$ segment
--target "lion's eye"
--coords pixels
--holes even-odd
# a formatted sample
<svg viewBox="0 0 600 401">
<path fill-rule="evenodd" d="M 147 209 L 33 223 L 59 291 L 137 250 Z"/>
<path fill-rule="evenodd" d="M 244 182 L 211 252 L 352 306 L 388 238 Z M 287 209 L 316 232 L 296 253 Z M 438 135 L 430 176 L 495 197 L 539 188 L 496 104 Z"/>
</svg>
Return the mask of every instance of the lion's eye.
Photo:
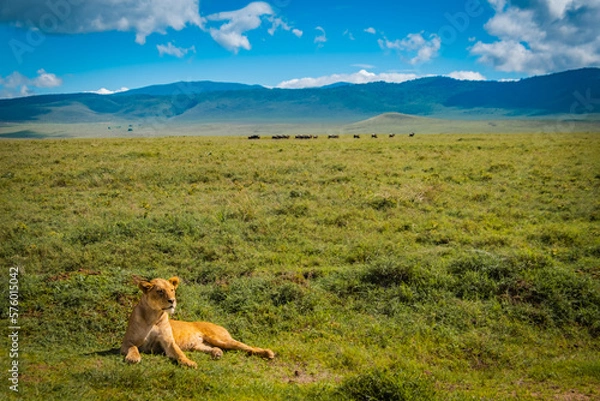
<svg viewBox="0 0 600 401">
<path fill-rule="evenodd" d="M 163 290 L 162 289 L 158 289 L 157 292 L 159 295 L 163 295 Z"/>
</svg>

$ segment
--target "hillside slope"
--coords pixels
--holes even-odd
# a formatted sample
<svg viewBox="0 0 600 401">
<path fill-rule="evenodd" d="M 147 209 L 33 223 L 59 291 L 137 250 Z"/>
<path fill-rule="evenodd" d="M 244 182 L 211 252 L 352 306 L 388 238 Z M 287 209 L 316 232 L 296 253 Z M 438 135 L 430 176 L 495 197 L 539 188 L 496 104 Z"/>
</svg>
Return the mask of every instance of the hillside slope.
<svg viewBox="0 0 600 401">
<path fill-rule="evenodd" d="M 0 100 L 0 121 L 40 121 L 58 123 L 89 122 L 116 120 L 139 120 L 158 119 L 164 122 L 215 122 L 254 121 L 279 123 L 293 121 L 342 121 L 350 123 L 391 112 L 439 118 L 479 119 L 538 117 L 557 115 L 568 115 L 572 118 L 580 118 L 600 110 L 594 97 L 600 93 L 600 68 L 587 68 L 509 82 L 483 81 L 461 81 L 445 77 L 429 77 L 398 84 L 380 82 L 360 85 L 335 85 L 327 87 L 294 90 L 286 89 L 271 89 L 240 84 L 207 82 L 185 82 L 147 87 L 112 95 L 80 94 L 49 95 Z"/>
</svg>

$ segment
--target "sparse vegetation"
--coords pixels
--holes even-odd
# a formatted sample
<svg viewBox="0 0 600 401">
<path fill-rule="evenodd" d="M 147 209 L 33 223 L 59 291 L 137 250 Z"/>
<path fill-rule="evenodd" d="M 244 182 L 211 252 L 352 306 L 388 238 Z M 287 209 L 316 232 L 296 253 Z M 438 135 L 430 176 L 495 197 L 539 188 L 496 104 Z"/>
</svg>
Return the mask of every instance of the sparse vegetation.
<svg viewBox="0 0 600 401">
<path fill-rule="evenodd" d="M 285 141 L 190 137 L 141 139 L 5 140 L 0 145 L 0 255 L 7 282 L 9 266 L 19 266 L 20 394 L 21 399 L 242 400 L 535 400 L 542 399 L 587 400 L 600 399 L 600 135 L 596 134 L 529 135 L 422 135 L 359 141 L 348 135 L 337 140 Z M 271 362 L 229 351 L 217 362 L 200 353 L 187 353 L 200 367 L 195 371 L 181 368 L 163 357 L 147 355 L 139 366 L 127 366 L 118 352 L 129 314 L 139 296 L 134 277 L 167 277 L 180 275 L 178 319 L 207 320 L 227 327 L 236 338 L 273 349 L 278 357 Z M 1 318 L 7 322 L 8 284 L 0 287 Z M 6 382 L 0 391 L 10 396 Z"/>
</svg>

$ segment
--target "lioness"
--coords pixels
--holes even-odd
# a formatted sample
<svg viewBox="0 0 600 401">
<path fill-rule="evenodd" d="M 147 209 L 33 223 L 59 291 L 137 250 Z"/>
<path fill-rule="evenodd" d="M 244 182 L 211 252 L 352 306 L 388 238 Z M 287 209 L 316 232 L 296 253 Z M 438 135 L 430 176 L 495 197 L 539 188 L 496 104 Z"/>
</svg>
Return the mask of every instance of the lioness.
<svg viewBox="0 0 600 401">
<path fill-rule="evenodd" d="M 182 365 L 196 368 L 197 364 L 186 357 L 182 350 L 188 351 L 200 351 L 210 354 L 215 360 L 222 356 L 222 349 L 235 349 L 262 356 L 269 359 L 275 358 L 273 351 L 249 346 L 233 339 L 225 328 L 208 322 L 184 322 L 169 319 L 169 315 L 174 312 L 176 305 L 175 290 L 181 281 L 177 276 L 166 280 L 158 278 L 150 281 L 140 281 L 138 285 L 143 293 L 139 303 L 135 307 L 129 319 L 128 325 L 120 351 L 125 356 L 125 360 L 130 363 L 138 363 L 141 359 L 140 352 L 157 352 L 164 351 L 168 357 L 176 360 Z"/>
</svg>

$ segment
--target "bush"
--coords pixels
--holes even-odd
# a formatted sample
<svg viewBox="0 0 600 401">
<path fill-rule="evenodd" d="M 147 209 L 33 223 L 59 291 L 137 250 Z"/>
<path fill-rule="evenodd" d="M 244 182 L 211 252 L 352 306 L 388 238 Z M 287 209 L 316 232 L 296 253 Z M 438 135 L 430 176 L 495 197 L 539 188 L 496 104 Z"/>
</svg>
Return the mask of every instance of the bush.
<svg viewBox="0 0 600 401">
<path fill-rule="evenodd" d="M 423 378 L 416 374 L 407 373 L 401 370 L 395 371 L 378 368 L 357 376 L 346 379 L 338 389 L 337 393 L 343 398 L 360 401 L 410 401 L 425 400 L 430 401 L 435 399 L 435 393 L 431 382 Z"/>
<path fill-rule="evenodd" d="M 547 308 L 550 312 L 554 323 L 559 327 L 576 323 L 588 329 L 593 336 L 600 336 L 600 285 L 588 277 L 579 275 L 568 269 L 560 267 L 541 269 L 534 275 L 532 289 L 525 301 L 543 308 Z"/>
<path fill-rule="evenodd" d="M 450 262 L 449 270 L 455 277 L 453 291 L 458 298 L 469 300 L 489 300 L 495 298 L 507 302 L 507 306 L 521 318 L 543 326 L 553 326 L 562 327 L 567 325 L 578 324 L 588 329 L 592 335 L 600 336 L 600 285 L 587 276 L 580 275 L 570 269 L 553 264 L 549 258 L 538 254 L 525 253 L 502 258 L 491 254 L 476 254 Z"/>
<path fill-rule="evenodd" d="M 367 267 L 361 278 L 362 283 L 372 284 L 383 287 L 389 287 L 399 285 L 403 283 L 409 283 L 415 278 L 415 270 L 413 265 L 409 263 L 400 263 L 392 259 L 385 259 L 383 260 L 377 261 Z"/>
</svg>

